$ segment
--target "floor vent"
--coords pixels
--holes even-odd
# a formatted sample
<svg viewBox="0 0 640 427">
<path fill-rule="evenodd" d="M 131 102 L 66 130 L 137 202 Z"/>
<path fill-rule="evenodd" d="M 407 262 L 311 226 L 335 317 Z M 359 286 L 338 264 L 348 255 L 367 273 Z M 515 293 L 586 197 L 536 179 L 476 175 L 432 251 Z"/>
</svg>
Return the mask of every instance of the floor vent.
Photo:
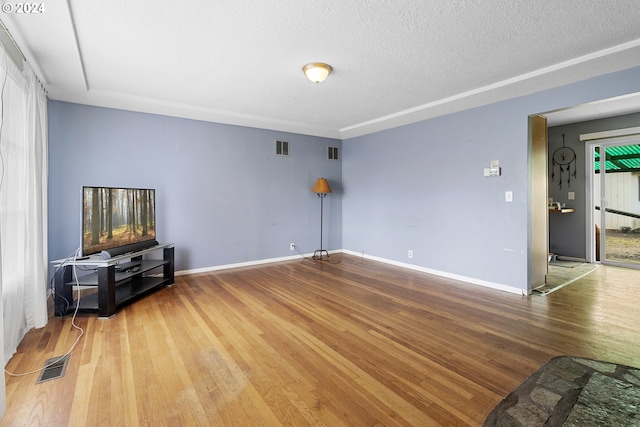
<svg viewBox="0 0 640 427">
<path fill-rule="evenodd" d="M 70 355 L 64 355 L 66 356 L 52 358 L 47 360 L 44 365 L 45 366 L 42 370 L 40 376 L 37 381 L 36 384 L 60 378 L 64 376 Z"/>
</svg>

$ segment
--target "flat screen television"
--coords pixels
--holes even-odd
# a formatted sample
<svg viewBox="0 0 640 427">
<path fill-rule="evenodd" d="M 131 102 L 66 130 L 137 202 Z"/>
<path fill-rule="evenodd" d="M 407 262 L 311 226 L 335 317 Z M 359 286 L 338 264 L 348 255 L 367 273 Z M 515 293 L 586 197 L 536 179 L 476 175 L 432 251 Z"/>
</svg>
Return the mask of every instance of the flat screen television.
<svg viewBox="0 0 640 427">
<path fill-rule="evenodd" d="M 155 189 L 96 187 L 84 186 L 82 190 L 82 234 L 81 255 L 86 256 L 97 253 L 116 255 L 136 250 L 141 250 L 158 244 L 156 240 L 155 201 Z"/>
</svg>

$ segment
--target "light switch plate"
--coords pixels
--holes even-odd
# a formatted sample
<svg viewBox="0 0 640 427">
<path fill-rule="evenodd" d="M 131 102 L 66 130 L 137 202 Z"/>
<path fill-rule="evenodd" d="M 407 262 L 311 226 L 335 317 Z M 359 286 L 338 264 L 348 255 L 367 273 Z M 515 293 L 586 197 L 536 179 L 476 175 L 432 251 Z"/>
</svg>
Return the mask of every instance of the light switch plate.
<svg viewBox="0 0 640 427">
<path fill-rule="evenodd" d="M 505 191 L 505 201 L 508 202 L 512 202 L 513 200 L 513 192 L 511 191 Z"/>
</svg>

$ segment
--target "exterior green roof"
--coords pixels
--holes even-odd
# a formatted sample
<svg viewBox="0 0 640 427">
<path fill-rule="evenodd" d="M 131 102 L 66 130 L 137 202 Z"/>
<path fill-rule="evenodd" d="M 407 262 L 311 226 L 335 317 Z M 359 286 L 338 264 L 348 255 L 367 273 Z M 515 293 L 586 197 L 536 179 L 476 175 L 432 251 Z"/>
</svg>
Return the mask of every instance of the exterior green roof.
<svg viewBox="0 0 640 427">
<path fill-rule="evenodd" d="M 636 171 L 640 172 L 640 145 L 632 145 L 608 147 L 606 149 L 606 169 L 607 173 L 614 172 L 632 172 Z M 596 149 L 595 156 L 595 170 L 597 174 L 600 170 L 600 154 Z"/>
</svg>

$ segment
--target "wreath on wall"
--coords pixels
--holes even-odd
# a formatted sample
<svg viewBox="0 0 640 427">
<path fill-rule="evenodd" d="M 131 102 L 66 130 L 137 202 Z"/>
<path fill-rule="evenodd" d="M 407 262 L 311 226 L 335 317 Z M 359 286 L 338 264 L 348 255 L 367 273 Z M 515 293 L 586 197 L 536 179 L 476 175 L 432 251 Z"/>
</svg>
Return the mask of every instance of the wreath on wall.
<svg viewBox="0 0 640 427">
<path fill-rule="evenodd" d="M 562 147 L 555 150 L 552 156 L 552 182 L 555 182 L 556 173 L 556 169 L 558 169 L 558 181 L 560 189 L 562 189 L 563 178 L 566 174 L 566 181 L 569 188 L 571 184 L 571 177 L 576 178 L 577 173 L 576 164 L 576 152 L 571 148 L 565 146 L 565 135 L 562 133 Z"/>
</svg>

